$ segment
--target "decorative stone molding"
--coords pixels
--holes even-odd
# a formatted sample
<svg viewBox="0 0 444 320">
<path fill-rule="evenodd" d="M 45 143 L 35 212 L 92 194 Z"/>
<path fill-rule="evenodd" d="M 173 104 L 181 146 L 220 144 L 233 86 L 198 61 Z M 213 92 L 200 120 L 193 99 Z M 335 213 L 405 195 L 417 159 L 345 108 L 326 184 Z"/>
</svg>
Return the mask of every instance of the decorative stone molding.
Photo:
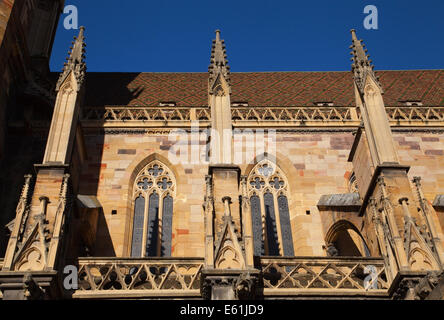
<svg viewBox="0 0 444 320">
<path fill-rule="evenodd" d="M 26 300 L 40 300 L 42 299 L 44 295 L 44 291 L 34 280 L 31 273 L 26 273 L 23 278 L 24 294 Z"/>
<path fill-rule="evenodd" d="M 403 275 L 396 289 L 393 294 L 393 300 L 432 300 L 436 299 L 441 300 L 444 296 L 444 289 L 439 286 L 440 282 L 443 282 L 444 278 L 444 271 L 438 271 L 436 272 L 429 272 L 424 275 Z"/>
<path fill-rule="evenodd" d="M 216 269 L 243 269 L 246 267 L 245 254 L 242 245 L 239 241 L 241 237 L 238 232 L 235 228 L 235 225 L 230 215 L 226 215 L 222 217 L 223 223 L 222 231 L 218 235 L 215 243 L 214 256 L 215 258 L 214 265 Z M 226 197 L 226 201 L 224 202 L 227 206 L 230 197 Z M 227 207 L 226 210 L 230 210 Z"/>
<path fill-rule="evenodd" d="M 231 107 L 231 113 L 232 123 L 235 128 L 250 127 L 268 127 L 283 131 L 293 127 L 311 127 L 310 131 L 316 130 L 329 130 L 321 127 L 339 127 L 335 130 L 343 130 L 348 131 L 353 130 L 361 124 L 362 116 L 360 109 L 352 106 L 316 107 L 310 106 L 304 107 L 290 106 L 282 107 L 278 106 L 268 107 L 261 107 L 249 106 L 247 107 Z M 124 106 L 106 106 L 102 107 L 83 107 L 80 118 L 84 127 L 104 127 L 108 128 L 117 127 L 129 128 L 133 126 L 142 127 L 161 126 L 186 128 L 191 126 L 193 121 L 198 121 L 200 127 L 207 126 L 212 119 L 210 108 L 205 106 L 199 107 L 187 107 L 183 106 L 171 107 L 147 106 L 142 107 Z M 444 123 L 444 107 L 423 107 L 385 107 L 387 117 L 392 128 L 398 132 L 408 132 L 416 130 L 424 130 L 440 132 L 444 129 L 439 129 Z M 428 128 L 436 125 L 438 128 Z M 401 127 L 411 127 L 405 130 Z"/>
<path fill-rule="evenodd" d="M 60 293 L 55 285 L 57 280 L 57 271 L 23 272 L 9 272 L 0 271 L 0 289 L 3 295 L 3 300 L 43 300 L 54 299 L 60 296 Z"/>
<path fill-rule="evenodd" d="M 229 272 L 225 272 L 221 271 L 219 272 L 211 270 L 203 270 L 201 284 L 201 295 L 204 300 L 254 300 L 256 297 L 256 290 L 259 277 L 259 270 L 245 271 L 236 270 Z"/>
</svg>

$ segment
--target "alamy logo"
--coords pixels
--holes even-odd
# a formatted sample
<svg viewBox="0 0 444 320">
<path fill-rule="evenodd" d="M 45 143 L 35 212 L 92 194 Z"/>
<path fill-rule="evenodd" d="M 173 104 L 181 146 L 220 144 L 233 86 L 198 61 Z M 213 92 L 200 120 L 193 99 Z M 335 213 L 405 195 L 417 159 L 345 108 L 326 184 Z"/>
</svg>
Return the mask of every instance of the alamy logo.
<svg viewBox="0 0 444 320">
<path fill-rule="evenodd" d="M 363 23 L 365 29 L 370 30 L 372 29 L 377 30 L 378 28 L 378 10 L 376 6 L 374 5 L 367 5 L 364 9 L 364 14 L 368 14 L 367 15 L 364 20 Z"/>
<path fill-rule="evenodd" d="M 78 27 L 78 10 L 76 6 L 72 5 L 66 5 L 64 9 L 63 13 L 68 15 L 64 18 L 64 20 L 63 25 L 66 30 L 76 29 L 77 31 Z"/>
<path fill-rule="evenodd" d="M 69 265 L 64 268 L 63 272 L 65 276 L 64 278 L 63 285 L 64 289 L 69 290 L 77 290 L 78 288 L 78 271 L 77 267 L 72 265 Z"/>
<path fill-rule="evenodd" d="M 378 273 L 377 268 L 373 265 L 369 265 L 364 268 L 364 274 L 368 274 L 368 275 L 364 280 L 364 289 L 368 291 L 368 290 L 373 289 L 378 289 Z"/>
</svg>

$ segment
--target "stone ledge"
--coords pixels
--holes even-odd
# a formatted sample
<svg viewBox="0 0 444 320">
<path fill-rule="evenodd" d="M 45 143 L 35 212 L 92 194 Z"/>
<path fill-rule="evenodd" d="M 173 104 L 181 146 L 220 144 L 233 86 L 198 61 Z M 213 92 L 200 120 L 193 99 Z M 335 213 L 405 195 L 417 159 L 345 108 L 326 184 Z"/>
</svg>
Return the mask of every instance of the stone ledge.
<svg viewBox="0 0 444 320">
<path fill-rule="evenodd" d="M 436 195 L 436 196 L 433 202 L 432 206 L 436 209 L 440 210 L 444 210 L 444 194 L 440 194 L 442 195 Z"/>
<path fill-rule="evenodd" d="M 324 211 L 330 210 L 339 211 L 354 211 L 358 212 L 362 205 L 359 194 L 357 193 L 348 193 L 346 194 L 342 194 L 322 195 L 317 205 L 318 209 Z"/>
<path fill-rule="evenodd" d="M 77 202 L 81 208 L 93 209 L 102 208 L 102 206 L 96 196 L 90 195 L 77 195 Z"/>
<path fill-rule="evenodd" d="M 0 271 L 0 288 L 4 300 L 33 300 L 50 299 L 58 295 L 56 287 L 56 279 L 58 275 L 57 271 L 52 270 L 50 271 Z"/>
</svg>

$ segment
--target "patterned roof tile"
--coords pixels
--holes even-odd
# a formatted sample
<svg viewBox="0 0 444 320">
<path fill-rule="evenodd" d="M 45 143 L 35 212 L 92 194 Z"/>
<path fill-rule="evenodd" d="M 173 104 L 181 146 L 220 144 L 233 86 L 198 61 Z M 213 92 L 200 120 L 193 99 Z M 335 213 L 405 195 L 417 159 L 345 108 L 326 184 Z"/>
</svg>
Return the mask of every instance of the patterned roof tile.
<svg viewBox="0 0 444 320">
<path fill-rule="evenodd" d="M 338 106 L 354 106 L 354 92 L 351 72 L 241 72 L 231 74 L 232 91 L 231 102 L 248 102 L 250 106 L 313 106 L 317 102 L 331 102 Z M 144 106 L 154 106 L 162 102 L 174 102 L 179 106 L 203 106 L 208 104 L 207 90 L 208 84 L 208 73 L 87 73 L 87 84 L 86 105 L 91 106 L 113 105 Z M 376 71 L 384 90 L 384 101 L 387 106 L 402 106 L 404 101 L 420 101 L 427 106 L 444 106 L 444 70 L 413 70 L 409 71 Z"/>
</svg>

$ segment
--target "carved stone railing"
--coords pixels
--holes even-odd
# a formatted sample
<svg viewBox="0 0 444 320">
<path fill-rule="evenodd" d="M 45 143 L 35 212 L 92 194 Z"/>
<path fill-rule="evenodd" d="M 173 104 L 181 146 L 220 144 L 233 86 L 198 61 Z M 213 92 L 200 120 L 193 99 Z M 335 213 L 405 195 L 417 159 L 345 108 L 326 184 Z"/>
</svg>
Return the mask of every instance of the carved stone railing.
<svg viewBox="0 0 444 320">
<path fill-rule="evenodd" d="M 334 258 L 325 257 L 313 258 L 311 257 L 305 258 L 262 257 L 261 262 L 264 288 L 263 292 L 264 296 L 374 296 L 387 297 L 390 284 L 387 281 L 383 259 L 373 258 L 340 257 Z"/>
<path fill-rule="evenodd" d="M 169 125 L 173 127 L 178 126 L 189 126 L 192 121 L 209 122 L 211 117 L 209 108 L 205 107 L 125 107 L 86 107 L 82 109 L 81 116 L 81 120 L 88 126 L 94 126 L 101 125 L 110 127 L 123 124 L 126 126 L 167 126 Z"/>
<path fill-rule="evenodd" d="M 193 121 L 199 121 L 199 126 L 209 126 L 211 118 L 211 110 L 207 107 L 150 107 L 109 106 L 105 107 L 86 107 L 82 109 L 81 119 L 85 127 L 189 127 Z M 307 107 L 231 107 L 232 118 L 234 127 L 267 126 L 285 127 L 328 126 L 345 126 L 356 127 L 361 123 L 361 115 L 358 107 L 321 107 L 309 106 Z M 388 118 L 392 126 L 444 126 L 444 107 L 411 107 L 386 107 Z"/>
<path fill-rule="evenodd" d="M 197 258 L 182 258 L 178 259 L 170 258 L 139 259 L 121 258 L 79 258 L 78 263 L 79 289 L 73 294 L 73 298 L 136 298 L 163 297 L 167 298 L 180 297 L 200 297 L 200 274 L 205 260 Z"/>
<path fill-rule="evenodd" d="M 390 107 L 386 108 L 388 116 L 390 121 L 394 121 L 425 122 L 440 122 L 444 121 L 444 107 Z"/>
<path fill-rule="evenodd" d="M 353 107 L 238 107 L 232 109 L 232 118 L 235 126 L 276 126 L 280 127 L 303 126 L 358 126 L 361 122 L 361 116 L 359 108 Z M 386 109 L 389 122 L 393 126 L 420 126 L 433 125 L 444 126 L 444 107 L 387 107 Z"/>
<path fill-rule="evenodd" d="M 356 108 L 346 107 L 236 107 L 232 109 L 232 119 L 235 121 L 296 121 L 298 122 L 311 121 L 323 122 L 328 121 L 358 121 L 359 117 L 356 111 Z"/>
<path fill-rule="evenodd" d="M 297 297 L 301 296 L 350 297 L 372 297 L 387 298 L 390 285 L 386 277 L 383 258 L 333 257 L 262 257 L 260 260 L 261 282 L 259 286 L 264 297 Z M 149 258 L 143 259 L 121 258 L 79 258 L 78 265 L 79 288 L 73 293 L 73 298 L 98 298 L 102 299 L 125 298 L 197 298 L 201 297 L 200 287 L 201 273 L 204 266 L 204 259 L 194 258 Z"/>
</svg>

